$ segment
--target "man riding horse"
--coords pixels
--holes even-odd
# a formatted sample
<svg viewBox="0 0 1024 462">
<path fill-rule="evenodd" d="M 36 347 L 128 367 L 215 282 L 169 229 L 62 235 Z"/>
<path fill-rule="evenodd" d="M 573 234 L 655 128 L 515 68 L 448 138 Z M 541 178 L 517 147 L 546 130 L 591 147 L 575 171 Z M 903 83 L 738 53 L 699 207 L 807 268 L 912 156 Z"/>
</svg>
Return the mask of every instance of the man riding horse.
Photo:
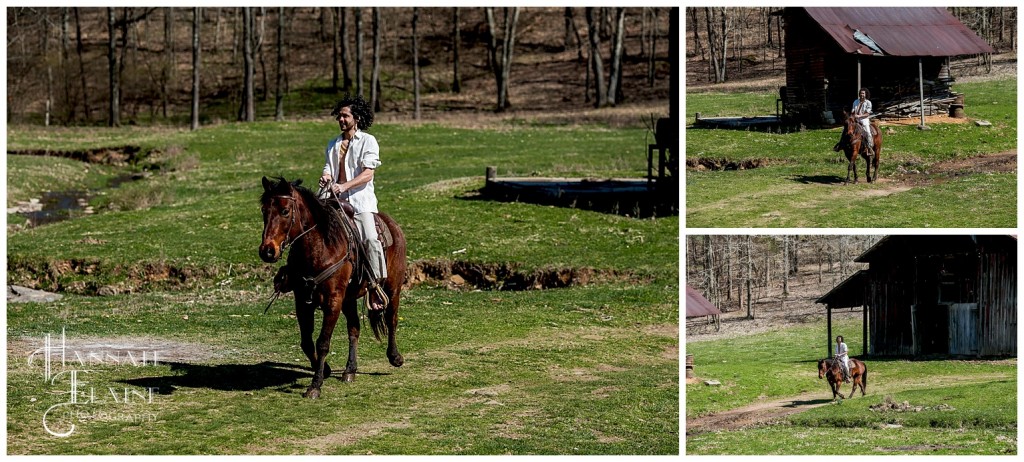
<svg viewBox="0 0 1024 462">
<path fill-rule="evenodd" d="M 874 151 L 873 134 L 871 133 L 870 118 L 872 115 L 872 102 L 868 99 L 870 95 L 869 89 L 864 88 L 859 89 L 859 97 L 853 104 L 852 116 L 859 122 L 862 133 L 862 139 L 866 141 L 866 155 L 870 157 L 874 156 Z"/>
</svg>

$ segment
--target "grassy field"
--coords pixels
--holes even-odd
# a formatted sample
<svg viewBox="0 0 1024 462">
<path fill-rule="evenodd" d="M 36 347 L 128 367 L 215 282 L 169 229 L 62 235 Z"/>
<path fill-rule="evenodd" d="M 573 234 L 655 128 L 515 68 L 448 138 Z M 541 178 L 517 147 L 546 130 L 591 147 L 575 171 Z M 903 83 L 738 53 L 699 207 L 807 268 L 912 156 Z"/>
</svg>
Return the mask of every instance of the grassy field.
<svg viewBox="0 0 1024 462">
<path fill-rule="evenodd" d="M 869 374 L 867 394 L 789 415 L 781 422 L 767 426 L 687 435 L 686 454 L 1016 454 L 1017 399 L 1016 361 L 916 361 L 867 359 Z M 702 383 L 688 384 L 686 390 L 686 413 L 688 419 L 773 399 L 798 395 L 827 401 L 832 398 L 828 385 L 817 377 L 816 361 L 825 356 L 824 321 L 769 333 L 724 340 L 686 343 L 686 353 L 696 355 L 698 377 L 722 381 L 721 387 L 708 387 Z M 859 356 L 863 343 L 858 320 L 843 320 L 833 326 L 834 332 L 843 333 L 854 356 Z M 870 407 L 887 399 L 922 407 L 920 412 L 870 411 Z"/>
<path fill-rule="evenodd" d="M 62 290 L 66 297 L 53 305 L 11 304 L 8 310 L 8 452 L 14 454 L 306 454 L 677 454 L 679 450 L 678 217 L 638 219 L 577 209 L 481 200 L 484 167 L 496 164 L 500 175 L 599 177 L 641 176 L 645 170 L 642 129 L 508 126 L 470 131 L 435 125 L 382 125 L 371 130 L 381 142 L 383 163 L 377 179 L 382 210 L 392 214 L 406 231 L 411 261 L 462 261 L 480 265 L 507 264 L 521 271 L 548 268 L 588 268 L 617 274 L 615 278 L 562 289 L 523 291 L 452 290 L 440 282 L 417 285 L 404 293 L 398 339 L 407 364 L 398 370 L 387 364 L 383 346 L 362 334 L 359 377 L 353 384 L 329 379 L 318 402 L 300 398 L 311 377 L 300 350 L 291 297 L 262 314 L 274 268 L 257 261 L 261 224 L 258 203 L 262 175 L 315 180 L 322 165 L 322 146 L 337 129 L 325 121 L 218 125 L 193 133 L 169 129 L 72 129 L 8 128 L 9 149 L 74 149 L 131 144 L 155 150 L 156 174 L 95 195 L 96 215 L 8 234 L 9 282 Z M 41 365 L 24 360 L 48 333 L 58 335 L 63 327 L 73 342 L 170 349 L 169 357 L 155 365 L 89 364 L 87 378 L 98 399 L 76 405 L 76 431 L 67 439 L 47 435 L 40 420 L 48 407 L 68 400 L 66 387 L 44 382 Z M 37 159 L 8 155 L 8 187 L 20 197 L 35 197 L 50 172 Z M 114 401 L 110 389 L 158 389 L 151 400 Z M 91 187 L 134 167 L 91 169 L 82 185 Z M 333 356 L 336 370 L 344 361 L 344 338 L 335 336 Z M 85 166 L 71 162 L 67 167 L 85 174 Z M 94 296 L 104 286 L 118 295 Z"/>
<path fill-rule="evenodd" d="M 885 134 L 878 184 L 865 184 L 863 160 L 858 165 L 861 184 L 842 186 L 847 171 L 845 158 L 830 149 L 839 138 L 839 129 L 804 131 L 787 135 L 743 131 L 691 129 L 686 130 L 686 159 L 760 160 L 764 166 L 749 170 L 715 171 L 686 170 L 687 225 L 691 227 L 1016 227 L 1016 171 L 979 171 L 964 167 L 954 172 L 928 172 L 942 163 L 1016 150 L 1016 79 L 954 85 L 954 90 L 966 93 L 968 117 L 991 121 L 992 127 L 979 127 L 972 124 L 934 124 L 931 131 L 919 131 L 913 126 L 896 126 Z M 695 93 L 687 95 L 687 113 L 713 116 L 774 114 L 774 92 L 757 93 Z M 916 170 L 923 173 L 911 176 L 903 173 Z"/>
</svg>

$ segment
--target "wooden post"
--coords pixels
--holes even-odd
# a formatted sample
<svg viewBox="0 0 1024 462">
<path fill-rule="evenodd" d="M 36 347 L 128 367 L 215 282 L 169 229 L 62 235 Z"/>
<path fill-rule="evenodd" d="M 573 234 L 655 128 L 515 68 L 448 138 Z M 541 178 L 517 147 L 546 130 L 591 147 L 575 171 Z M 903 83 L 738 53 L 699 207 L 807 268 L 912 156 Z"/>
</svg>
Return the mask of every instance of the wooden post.
<svg viewBox="0 0 1024 462">
<path fill-rule="evenodd" d="M 859 92 L 862 87 L 861 74 L 862 69 L 861 66 L 861 59 L 862 58 L 858 57 L 857 62 L 857 86 L 856 90 L 857 96 L 855 97 L 859 98 Z"/>
<path fill-rule="evenodd" d="M 923 58 L 919 58 L 919 82 L 920 104 L 920 109 L 921 123 L 917 128 L 920 130 L 930 130 L 930 127 L 925 126 L 924 100 L 923 79 Z"/>
<path fill-rule="evenodd" d="M 826 358 L 831 357 L 832 327 L 832 311 L 830 306 L 827 306 L 827 324 L 828 336 L 826 346 Z"/>
<path fill-rule="evenodd" d="M 485 176 L 487 184 L 488 183 L 493 182 L 496 178 L 496 167 L 492 166 L 487 166 Z"/>
<path fill-rule="evenodd" d="M 869 319 L 868 309 L 869 305 L 866 304 L 862 306 L 863 312 L 862 336 L 863 348 L 862 356 L 868 356 L 868 317 Z"/>
</svg>

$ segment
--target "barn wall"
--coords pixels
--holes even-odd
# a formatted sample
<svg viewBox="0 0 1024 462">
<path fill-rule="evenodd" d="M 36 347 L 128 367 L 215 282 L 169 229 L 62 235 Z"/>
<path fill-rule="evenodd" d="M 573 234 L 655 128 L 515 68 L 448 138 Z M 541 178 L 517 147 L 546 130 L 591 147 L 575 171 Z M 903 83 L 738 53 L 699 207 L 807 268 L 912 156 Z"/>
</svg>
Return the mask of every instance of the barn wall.
<svg viewBox="0 0 1024 462">
<path fill-rule="evenodd" d="M 1016 248 L 1009 252 L 987 253 L 982 254 L 981 259 L 982 272 L 979 283 L 979 318 L 980 355 L 987 356 L 1016 355 L 1017 325 L 1016 292 Z"/>
<path fill-rule="evenodd" d="M 825 100 L 825 58 L 830 51 L 823 48 L 822 44 L 831 39 L 815 24 L 805 12 L 800 11 L 795 14 L 787 14 L 785 19 L 786 85 L 785 101 L 789 112 L 799 112 L 806 111 L 814 113 L 823 111 Z M 837 46 L 833 45 L 831 52 L 838 52 Z"/>
<path fill-rule="evenodd" d="M 892 356 L 912 355 L 915 353 L 910 308 L 915 302 L 913 278 L 914 272 L 910 262 L 896 262 L 890 261 L 883 265 L 873 263 L 869 269 L 869 278 L 868 289 L 870 344 L 869 353 L 873 355 Z"/>
</svg>

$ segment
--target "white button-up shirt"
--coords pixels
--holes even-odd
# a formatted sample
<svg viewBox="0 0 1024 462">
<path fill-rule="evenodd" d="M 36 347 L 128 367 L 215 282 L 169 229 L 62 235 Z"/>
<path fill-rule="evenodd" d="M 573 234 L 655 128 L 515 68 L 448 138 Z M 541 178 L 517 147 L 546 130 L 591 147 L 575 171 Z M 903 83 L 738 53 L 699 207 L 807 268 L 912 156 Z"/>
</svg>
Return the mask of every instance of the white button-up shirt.
<svg viewBox="0 0 1024 462">
<path fill-rule="evenodd" d="M 379 157 L 379 146 L 375 137 L 358 129 L 350 142 L 344 164 L 345 174 L 341 175 L 338 169 L 341 152 L 342 135 L 339 135 L 328 143 L 325 153 L 325 165 L 322 172 L 331 175 L 335 182 L 353 179 L 366 169 L 376 169 L 381 163 Z M 366 212 L 378 212 L 378 205 L 374 190 L 374 180 L 341 194 L 343 199 L 347 198 L 357 213 Z"/>
</svg>

